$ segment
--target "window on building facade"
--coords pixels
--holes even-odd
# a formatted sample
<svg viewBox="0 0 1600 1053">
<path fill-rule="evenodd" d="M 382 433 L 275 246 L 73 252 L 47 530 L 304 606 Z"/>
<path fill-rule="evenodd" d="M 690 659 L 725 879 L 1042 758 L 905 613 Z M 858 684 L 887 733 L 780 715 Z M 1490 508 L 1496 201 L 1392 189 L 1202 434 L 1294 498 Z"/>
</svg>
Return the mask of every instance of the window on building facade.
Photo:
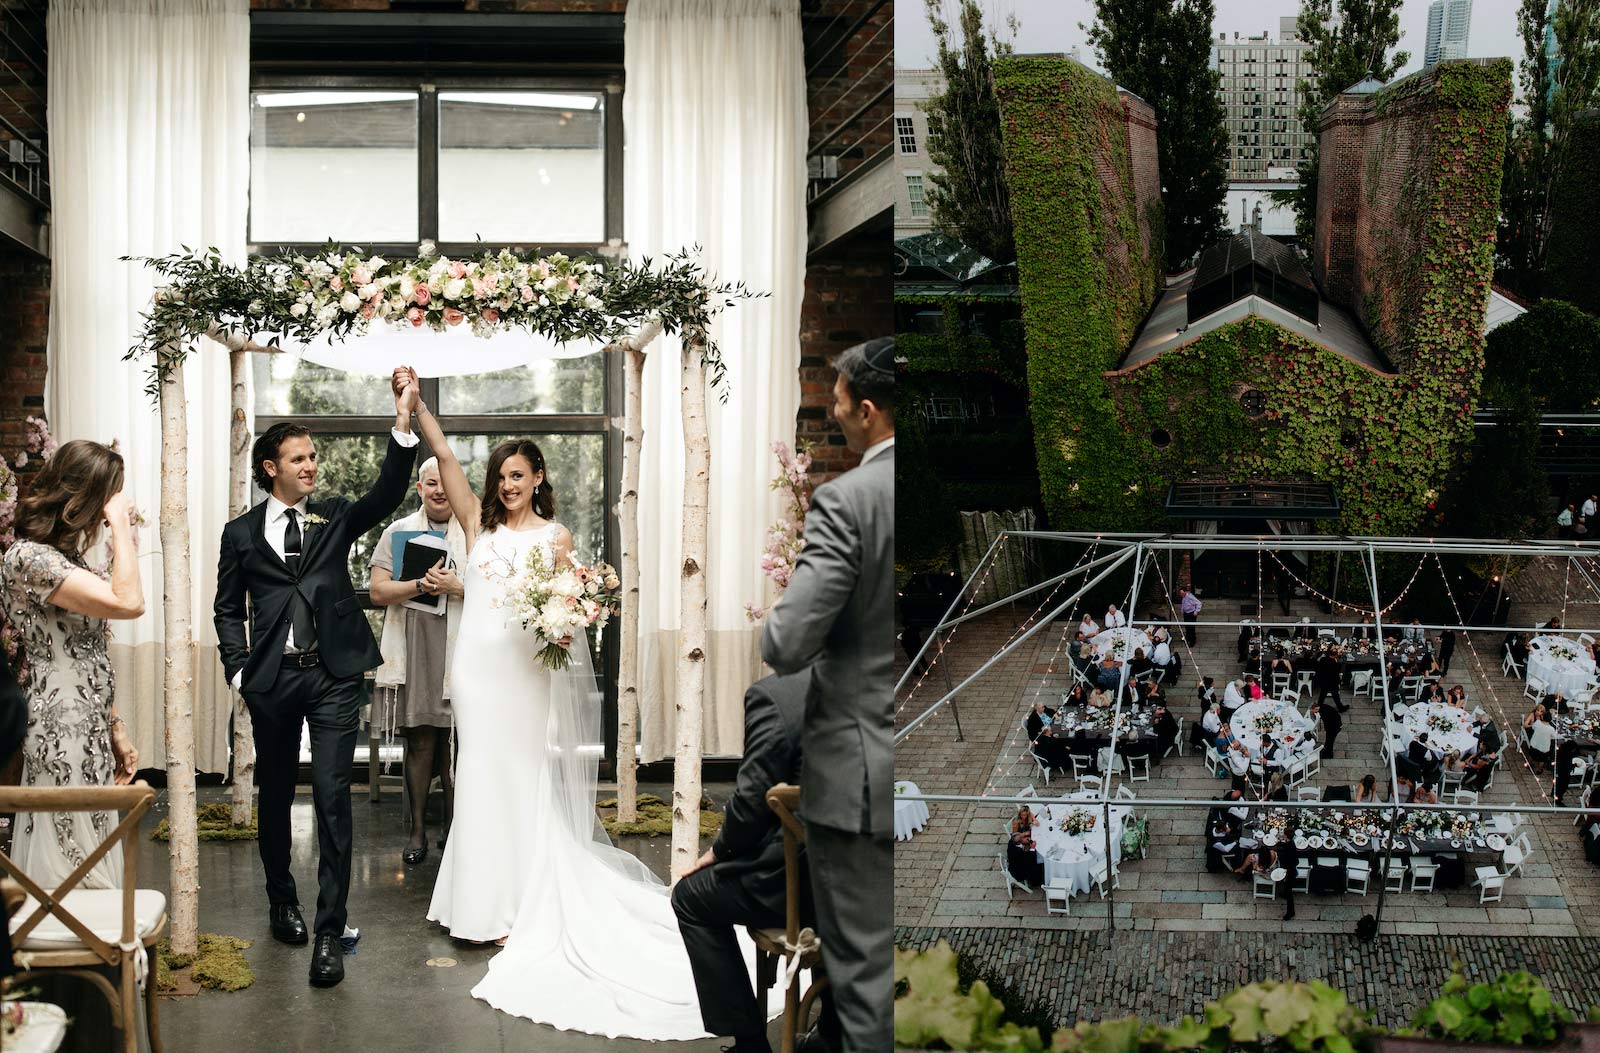
<svg viewBox="0 0 1600 1053">
<path fill-rule="evenodd" d="M 911 216 L 918 218 L 927 217 L 929 213 L 925 195 L 923 176 L 919 173 L 906 173 L 905 178 Z"/>
<path fill-rule="evenodd" d="M 915 154 L 917 150 L 916 132 L 913 118 L 908 116 L 897 116 L 895 120 L 900 154 Z"/>
</svg>

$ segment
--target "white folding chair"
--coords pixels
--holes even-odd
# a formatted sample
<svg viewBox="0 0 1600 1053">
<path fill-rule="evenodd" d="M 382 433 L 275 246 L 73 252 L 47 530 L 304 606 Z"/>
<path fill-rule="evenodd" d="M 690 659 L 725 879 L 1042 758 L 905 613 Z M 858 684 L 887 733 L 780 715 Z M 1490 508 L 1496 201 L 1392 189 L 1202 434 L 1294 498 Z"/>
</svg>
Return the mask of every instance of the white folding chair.
<svg viewBox="0 0 1600 1053">
<path fill-rule="evenodd" d="M 1434 879 L 1439 867 L 1432 860 L 1425 857 L 1413 857 L 1411 865 L 1411 891 L 1416 892 L 1421 891 L 1434 892 Z"/>
<path fill-rule="evenodd" d="M 1503 652 L 1502 672 L 1504 676 L 1515 678 L 1522 678 L 1523 671 L 1518 665 L 1508 649 Z"/>
<path fill-rule="evenodd" d="M 1320 752 L 1313 750 L 1302 755 L 1305 777 L 1308 779 L 1320 774 Z"/>
<path fill-rule="evenodd" d="M 1013 899 L 1012 888 L 1019 888 L 1024 892 L 1031 895 L 1033 890 L 1028 884 L 1014 877 L 1008 867 L 1006 850 L 1002 848 L 999 853 L 1000 868 L 1005 880 L 1008 900 Z"/>
<path fill-rule="evenodd" d="M 1118 785 L 1115 795 L 1117 799 L 1129 800 L 1133 800 L 1137 799 L 1136 792 L 1129 786 L 1125 783 Z"/>
<path fill-rule="evenodd" d="M 1498 902 L 1502 900 L 1506 882 L 1506 875 L 1500 872 L 1494 866 L 1477 867 L 1477 879 L 1472 883 L 1480 888 L 1480 903 Z"/>
<path fill-rule="evenodd" d="M 1293 890 L 1300 893 L 1309 894 L 1309 886 L 1311 871 L 1311 866 L 1306 863 L 1298 863 L 1296 869 Z"/>
<path fill-rule="evenodd" d="M 1419 697 L 1424 680 L 1422 676 L 1407 676 L 1402 678 L 1401 685 L 1401 697 L 1410 702 L 1415 702 Z"/>
<path fill-rule="evenodd" d="M 1303 756 L 1289 759 L 1283 766 L 1283 772 L 1287 786 L 1291 788 L 1298 787 L 1306 781 L 1306 768 Z"/>
<path fill-rule="evenodd" d="M 1517 836 L 1513 844 L 1518 847 L 1522 854 L 1522 863 L 1527 863 L 1531 858 L 1533 850 L 1529 836 L 1526 830 L 1522 830 Z"/>
<path fill-rule="evenodd" d="M 1050 764 L 1038 753 L 1034 746 L 1030 744 L 1028 751 L 1030 757 L 1034 762 L 1039 775 L 1048 786 L 1051 773 Z"/>
<path fill-rule="evenodd" d="M 1108 777 L 1115 774 L 1120 774 L 1124 772 L 1123 756 L 1115 752 L 1113 747 L 1108 746 L 1099 750 L 1099 765 L 1102 774 Z"/>
<path fill-rule="evenodd" d="M 1057 881 L 1046 883 L 1043 887 L 1047 913 L 1066 915 L 1070 914 L 1069 903 L 1072 889 L 1063 881 Z M 1060 909 L 1056 909 L 1058 904 Z"/>
<path fill-rule="evenodd" d="M 1404 890 L 1407 867 L 1406 863 L 1399 858 L 1391 857 L 1385 870 L 1385 885 L 1386 891 L 1398 893 Z"/>
<path fill-rule="evenodd" d="M 1128 776 L 1129 781 L 1150 781 L 1150 759 L 1148 755 L 1134 755 L 1124 758 Z"/>
<path fill-rule="evenodd" d="M 1284 672 L 1273 672 L 1271 675 L 1271 684 L 1273 697 L 1278 698 L 1282 697 L 1282 693 L 1287 690 L 1292 680 L 1292 674 Z"/>
<path fill-rule="evenodd" d="M 1074 778 L 1080 779 L 1087 774 L 1093 774 L 1094 767 L 1092 757 L 1076 754 L 1069 754 L 1073 769 Z"/>
<path fill-rule="evenodd" d="M 1311 690 L 1315 674 L 1310 671 L 1300 671 L 1296 674 L 1298 682 L 1298 690 L 1303 693 L 1307 693 Z"/>
<path fill-rule="evenodd" d="M 1505 865 L 1504 876 L 1509 877 L 1519 872 L 1526 860 L 1526 856 L 1520 847 L 1516 844 L 1508 844 L 1502 852 L 1502 859 Z"/>
<path fill-rule="evenodd" d="M 1369 701 L 1373 699 L 1372 682 L 1372 673 L 1369 669 L 1352 672 L 1351 677 L 1353 698 L 1367 697 Z"/>
<path fill-rule="evenodd" d="M 1548 684 L 1541 678 L 1529 675 L 1525 680 L 1524 697 L 1536 702 L 1542 699 L 1544 695 L 1548 693 Z"/>
<path fill-rule="evenodd" d="M 1029 784 L 1017 792 L 1017 797 L 1037 797 L 1036 787 L 1032 784 Z"/>
<path fill-rule="evenodd" d="M 1103 792 L 1105 784 L 1105 778 L 1095 775 L 1084 775 L 1077 778 L 1080 791 L 1093 790 L 1099 792 Z"/>
<path fill-rule="evenodd" d="M 1477 791 L 1462 789 L 1458 789 L 1453 793 L 1452 802 L 1457 805 L 1469 805 L 1474 806 L 1478 804 L 1479 800 L 1479 795 Z"/>
<path fill-rule="evenodd" d="M 1323 628 L 1319 628 L 1317 632 L 1318 637 L 1335 637 L 1336 633 L 1334 629 L 1325 627 Z"/>
<path fill-rule="evenodd" d="M 1371 866 L 1367 861 L 1360 859 L 1350 859 L 1346 865 L 1346 892 L 1367 895 L 1369 890 L 1368 886 L 1371 875 Z"/>
<path fill-rule="evenodd" d="M 1276 898 L 1277 881 L 1287 874 L 1281 866 L 1268 874 L 1257 872 L 1253 873 L 1253 898 L 1263 898 L 1272 899 Z"/>
<path fill-rule="evenodd" d="M 1442 770 L 1440 790 L 1441 796 L 1447 795 L 1460 790 L 1462 782 L 1466 774 L 1464 770 L 1447 770 Z"/>
<path fill-rule="evenodd" d="M 1186 737 L 1184 731 L 1185 720 L 1182 715 L 1174 714 L 1175 721 L 1177 726 L 1177 736 L 1173 743 L 1163 754 L 1163 759 L 1171 754 L 1175 749 L 1181 757 L 1185 752 Z"/>
<path fill-rule="evenodd" d="M 1120 888 L 1120 882 L 1116 871 L 1109 869 L 1106 863 L 1102 862 L 1093 867 L 1091 873 L 1091 882 L 1097 886 L 1103 901 L 1108 894 L 1107 883 L 1109 878 L 1109 887 L 1115 889 Z"/>
<path fill-rule="evenodd" d="M 1586 633 L 1579 633 L 1577 639 L 1581 645 L 1592 645 L 1596 639 L 1591 634 L 1584 632 Z"/>
<path fill-rule="evenodd" d="M 1320 788 L 1303 786 L 1297 790 L 1297 800 L 1304 801 L 1321 801 L 1322 797 L 1322 792 Z"/>
<path fill-rule="evenodd" d="M 1213 744 L 1208 743 L 1205 748 L 1205 760 L 1209 769 L 1213 775 L 1220 774 L 1228 774 L 1229 767 Z"/>
<path fill-rule="evenodd" d="M 1276 697 L 1294 706 L 1298 709 L 1301 697 L 1301 691 L 1297 688 L 1286 686 L 1280 691 L 1275 692 Z"/>
</svg>

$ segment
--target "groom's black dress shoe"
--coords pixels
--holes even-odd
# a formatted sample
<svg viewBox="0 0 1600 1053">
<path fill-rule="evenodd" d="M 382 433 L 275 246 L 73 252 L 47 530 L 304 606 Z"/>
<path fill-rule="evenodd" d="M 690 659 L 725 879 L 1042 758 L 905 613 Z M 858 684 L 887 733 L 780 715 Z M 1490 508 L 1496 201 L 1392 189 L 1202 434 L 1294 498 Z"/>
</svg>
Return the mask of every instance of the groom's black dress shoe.
<svg viewBox="0 0 1600 1053">
<path fill-rule="evenodd" d="M 335 935 L 330 933 L 317 934 L 309 975 L 311 984 L 320 987 L 333 987 L 344 979 L 343 948 Z"/>
<path fill-rule="evenodd" d="M 269 923 L 272 936 L 280 942 L 291 945 L 304 945 L 307 941 L 307 932 L 298 904 L 273 904 L 269 911 Z"/>
</svg>

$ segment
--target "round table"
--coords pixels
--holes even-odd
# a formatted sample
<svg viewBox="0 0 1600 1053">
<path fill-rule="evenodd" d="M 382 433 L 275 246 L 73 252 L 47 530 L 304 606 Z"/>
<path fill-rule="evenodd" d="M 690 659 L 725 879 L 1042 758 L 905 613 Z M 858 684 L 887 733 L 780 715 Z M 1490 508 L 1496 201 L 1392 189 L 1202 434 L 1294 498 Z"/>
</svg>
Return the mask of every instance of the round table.
<svg viewBox="0 0 1600 1053">
<path fill-rule="evenodd" d="M 1153 654 L 1153 644 L 1150 635 L 1142 630 L 1127 626 L 1112 630 L 1104 630 L 1090 639 L 1090 643 L 1096 655 L 1101 659 L 1105 658 L 1106 650 L 1116 638 L 1128 641 L 1123 654 L 1116 656 L 1119 661 L 1128 661 L 1133 658 L 1135 650 L 1142 649 L 1146 658 L 1151 658 Z"/>
<path fill-rule="evenodd" d="M 1064 883 L 1073 895 L 1088 892 L 1092 885 L 1092 870 L 1106 860 L 1106 835 L 1102 826 L 1105 816 L 1103 807 L 1094 804 L 1080 807 L 1096 817 L 1096 826 L 1085 834 L 1069 834 L 1060 830 L 1060 822 L 1069 812 L 1080 808 L 1068 802 L 1097 796 L 1097 790 L 1077 792 L 1039 809 L 1045 821 L 1032 827 L 1037 854 L 1044 867 L 1045 883 Z M 1132 809 L 1126 806 L 1112 806 L 1111 811 L 1111 845 L 1113 866 L 1119 863 L 1124 822 Z"/>
<path fill-rule="evenodd" d="M 1235 710 L 1229 725 L 1233 736 L 1244 744 L 1252 754 L 1259 754 L 1262 747 L 1263 734 L 1256 726 L 1256 718 L 1270 712 L 1278 717 L 1278 726 L 1272 733 L 1275 740 L 1288 742 L 1292 746 L 1314 727 L 1314 722 L 1299 713 L 1292 703 L 1268 698 L 1246 703 Z"/>
<path fill-rule="evenodd" d="M 894 783 L 896 795 L 893 812 L 893 824 L 896 841 L 910 840 L 914 833 L 923 829 L 929 818 L 929 811 L 926 803 L 920 800 L 906 800 L 901 798 L 899 794 L 919 794 L 920 790 L 914 783 L 902 780 Z"/>
<path fill-rule="evenodd" d="M 1578 692 L 1589 688 L 1596 680 L 1596 665 L 1574 640 L 1554 635 L 1540 635 L 1529 641 L 1525 676 L 1542 679 L 1551 693 L 1560 691 L 1570 698 Z"/>
<path fill-rule="evenodd" d="M 1428 744 L 1434 748 L 1446 752 L 1454 750 L 1464 757 L 1476 751 L 1479 745 L 1471 712 L 1445 703 L 1432 703 L 1425 706 L 1411 705 L 1403 718 L 1403 725 L 1409 738 L 1414 741 L 1423 733 L 1428 734 Z M 1430 718 L 1448 722 L 1444 728 L 1429 727 Z"/>
</svg>

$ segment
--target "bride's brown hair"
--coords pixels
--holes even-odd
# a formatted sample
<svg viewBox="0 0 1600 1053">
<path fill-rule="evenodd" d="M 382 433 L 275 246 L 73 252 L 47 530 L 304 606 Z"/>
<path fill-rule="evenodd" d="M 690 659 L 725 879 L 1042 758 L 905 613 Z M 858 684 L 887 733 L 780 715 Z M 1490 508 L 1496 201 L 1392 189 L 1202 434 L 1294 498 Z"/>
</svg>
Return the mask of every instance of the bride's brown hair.
<svg viewBox="0 0 1600 1053">
<path fill-rule="evenodd" d="M 60 446 L 46 461 L 33 482 L 28 495 L 19 502 L 15 525 L 16 536 L 53 547 L 69 556 L 76 557 L 92 544 L 103 521 L 103 511 L 107 502 L 124 487 L 124 462 L 121 455 L 106 445 L 87 440 L 72 440 Z"/>
<path fill-rule="evenodd" d="M 504 463 L 512 456 L 520 455 L 527 459 L 533 472 L 545 472 L 544 477 L 534 491 L 532 498 L 533 510 L 545 520 L 553 520 L 555 512 L 555 500 L 543 454 L 532 440 L 518 439 L 502 442 L 491 452 L 486 469 L 485 490 L 481 500 L 480 529 L 486 531 L 506 522 L 506 510 L 499 496 L 499 481 Z"/>
</svg>

